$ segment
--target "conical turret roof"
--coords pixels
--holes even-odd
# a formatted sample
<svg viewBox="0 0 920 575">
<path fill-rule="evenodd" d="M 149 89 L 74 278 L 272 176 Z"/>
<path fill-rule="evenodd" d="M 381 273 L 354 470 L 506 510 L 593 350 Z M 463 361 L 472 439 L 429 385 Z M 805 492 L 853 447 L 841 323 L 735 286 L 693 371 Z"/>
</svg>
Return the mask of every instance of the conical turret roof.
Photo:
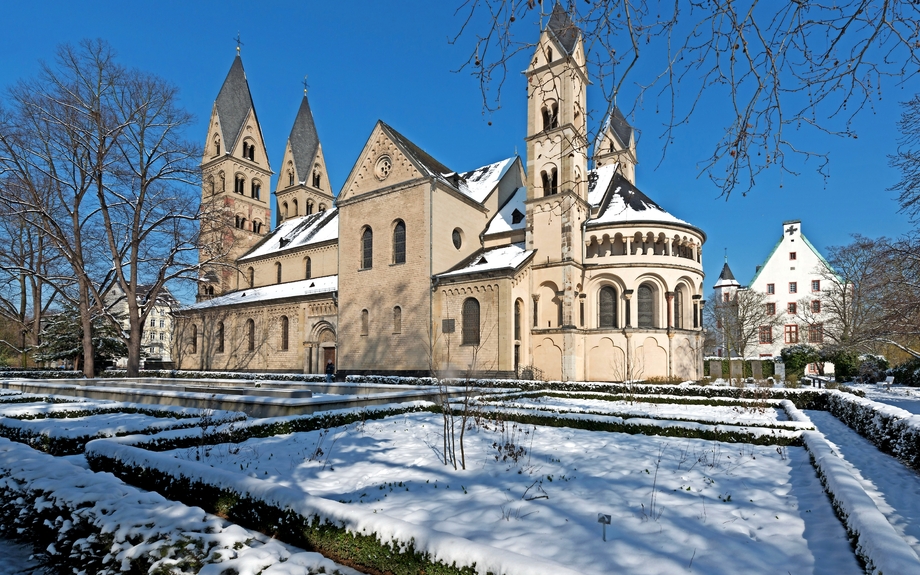
<svg viewBox="0 0 920 575">
<path fill-rule="evenodd" d="M 288 139 L 292 152 L 293 159 L 299 178 L 304 182 L 316 157 L 319 146 L 319 140 L 312 113 L 306 94 L 304 95 Z"/>
<path fill-rule="evenodd" d="M 547 28 L 555 37 L 567 54 L 572 54 L 579 38 L 580 31 L 573 23 L 569 14 L 560 4 L 556 3 L 550 17 Z"/>
<path fill-rule="evenodd" d="M 735 278 L 726 260 L 717 282 L 714 286 L 714 289 L 730 287 L 740 287 L 740 285 Z"/>
<path fill-rule="evenodd" d="M 253 101 L 240 56 L 237 54 L 215 101 L 215 108 L 220 120 L 222 131 L 222 138 L 225 144 L 224 149 L 228 151 L 233 150 L 242 132 L 246 118 L 250 110 L 254 110 Z"/>
</svg>

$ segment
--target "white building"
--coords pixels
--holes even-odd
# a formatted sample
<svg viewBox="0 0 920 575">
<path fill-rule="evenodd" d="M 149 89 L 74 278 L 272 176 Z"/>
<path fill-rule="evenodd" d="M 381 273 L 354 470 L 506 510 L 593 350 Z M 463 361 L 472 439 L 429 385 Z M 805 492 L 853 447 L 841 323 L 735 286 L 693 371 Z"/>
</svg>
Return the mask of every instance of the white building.
<svg viewBox="0 0 920 575">
<path fill-rule="evenodd" d="M 801 220 L 783 222 L 782 236 L 762 265 L 758 267 L 749 288 L 767 294 L 768 310 L 781 316 L 780 325 L 773 329 L 763 328 L 756 352 L 761 357 L 774 357 L 779 355 L 783 347 L 803 343 L 818 347 L 824 343 L 824 316 L 821 299 L 822 289 L 827 287 L 820 270 L 830 268 L 829 264 L 803 234 Z"/>
<path fill-rule="evenodd" d="M 178 302 L 164 286 L 161 291 L 144 325 L 142 339 L 143 362 L 160 364 L 172 362 L 173 326 L 173 320 L 172 311 L 178 307 Z M 127 305 L 124 299 L 124 293 L 118 286 L 114 286 L 109 295 L 109 300 L 113 302 L 112 311 L 116 314 L 122 314 L 124 318 L 122 322 L 124 330 L 128 330 Z M 119 358 L 115 363 L 116 367 L 123 368 L 127 365 L 127 358 Z M 139 300 L 146 295 L 148 286 L 138 286 Z"/>
</svg>

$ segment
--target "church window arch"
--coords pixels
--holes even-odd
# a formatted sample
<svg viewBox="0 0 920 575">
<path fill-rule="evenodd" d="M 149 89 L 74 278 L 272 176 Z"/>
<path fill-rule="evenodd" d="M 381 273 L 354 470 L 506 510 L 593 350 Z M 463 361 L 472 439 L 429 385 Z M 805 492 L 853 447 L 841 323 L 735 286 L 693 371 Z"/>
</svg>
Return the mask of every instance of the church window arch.
<svg viewBox="0 0 920 575">
<path fill-rule="evenodd" d="M 250 288 L 256 287 L 254 285 L 254 269 L 253 267 L 249 267 L 247 271 L 248 285 L 249 289 Z"/>
<path fill-rule="evenodd" d="M 286 219 L 289 215 L 289 206 L 287 202 L 283 202 L 282 207 L 282 218 Z"/>
<path fill-rule="evenodd" d="M 543 131 L 553 129 L 558 127 L 558 102 L 554 100 L 547 100 L 543 105 L 541 109 L 543 124 Z"/>
<path fill-rule="evenodd" d="M 373 260 L 373 233 L 371 227 L 365 227 L 361 236 L 361 269 L 371 269 Z"/>
<path fill-rule="evenodd" d="M 477 299 L 470 297 L 463 302 L 462 311 L 462 340 L 461 345 L 480 345 L 480 305 Z"/>
<path fill-rule="evenodd" d="M 288 185 L 289 187 L 294 185 L 295 181 L 294 180 L 294 173 L 293 169 L 289 169 L 288 174 Z"/>
<path fill-rule="evenodd" d="M 514 314 L 514 339 L 517 341 L 521 341 L 522 337 L 523 305 L 523 300 L 519 298 L 515 301 Z"/>
<path fill-rule="evenodd" d="M 221 142 L 220 137 L 216 134 L 214 135 L 213 141 L 215 152 L 214 156 L 219 156 L 221 153 Z"/>
<path fill-rule="evenodd" d="M 213 195 L 215 192 L 215 181 L 213 176 L 209 176 L 208 180 L 208 184 L 209 194 Z"/>
<path fill-rule="evenodd" d="M 653 328 L 657 327 L 655 318 L 656 314 L 656 306 L 657 290 L 651 283 L 642 283 L 637 290 L 637 311 L 638 327 L 643 328 Z"/>
<path fill-rule="evenodd" d="M 250 318 L 246 323 L 247 349 L 250 353 L 255 350 L 255 324 L 254 320 Z"/>
<path fill-rule="evenodd" d="M 276 283 L 278 284 L 282 283 L 282 265 L 279 261 L 275 263 L 276 273 Z"/>
<path fill-rule="evenodd" d="M 241 195 L 245 194 L 245 177 L 240 174 L 236 174 L 235 179 L 234 192 Z"/>
<path fill-rule="evenodd" d="M 323 212 L 327 209 L 325 204 L 320 202 L 318 210 L 319 212 Z"/>
<path fill-rule="evenodd" d="M 555 165 L 547 168 L 549 169 L 541 171 L 541 181 L 544 193 L 544 196 L 550 196 L 558 193 L 558 173 Z"/>
<path fill-rule="evenodd" d="M 280 319 L 280 324 L 281 338 L 280 347 L 281 351 L 287 351 L 289 348 L 289 320 L 287 316 L 282 316 Z"/>
<path fill-rule="evenodd" d="M 219 322 L 217 327 L 216 340 L 216 353 L 224 353 L 225 349 L 225 326 L 223 322 Z"/>
<path fill-rule="evenodd" d="M 401 220 L 397 220 L 393 232 L 393 264 L 403 264 L 406 260 L 406 228 L 405 223 Z"/>
<path fill-rule="evenodd" d="M 299 215 L 299 204 L 297 199 L 292 199 L 292 204 L 293 216 L 296 217 Z"/>
<path fill-rule="evenodd" d="M 305 279 L 311 279 L 312 275 L 312 262 L 310 257 L 306 257 L 305 260 Z"/>
<path fill-rule="evenodd" d="M 401 333 L 402 315 L 402 310 L 400 306 L 395 306 L 393 309 L 393 333 L 397 334 Z"/>
<path fill-rule="evenodd" d="M 261 233 L 262 231 L 262 222 L 261 222 L 257 220 L 253 220 L 252 223 L 252 231 L 255 233 Z"/>
<path fill-rule="evenodd" d="M 306 215 L 310 215 L 313 213 L 314 207 L 314 202 L 311 200 L 307 200 L 306 207 Z"/>
<path fill-rule="evenodd" d="M 363 309 L 361 312 L 361 335 L 366 337 L 369 333 L 369 313 L 367 309 Z"/>
<path fill-rule="evenodd" d="M 546 50 L 546 57 L 547 63 L 548 63 L 552 62 L 553 58 L 553 51 L 551 47 L 547 47 Z"/>
<path fill-rule="evenodd" d="M 312 183 L 315 188 L 321 189 L 321 172 L 318 165 L 314 167 L 312 178 Z"/>
<path fill-rule="evenodd" d="M 617 290 L 613 287 L 608 285 L 601 288 L 598 295 L 598 327 L 603 328 L 617 328 L 617 308 L 618 298 Z"/>
<path fill-rule="evenodd" d="M 249 149 L 249 143 L 245 141 L 244 140 L 242 147 L 242 154 L 244 159 L 248 159 Z"/>
<path fill-rule="evenodd" d="M 190 345 L 190 354 L 197 354 L 198 338 L 198 329 L 197 324 L 191 324 Z"/>
<path fill-rule="evenodd" d="M 261 183 L 257 180 L 253 180 L 251 183 L 251 198 L 259 200 L 261 191 Z"/>
</svg>

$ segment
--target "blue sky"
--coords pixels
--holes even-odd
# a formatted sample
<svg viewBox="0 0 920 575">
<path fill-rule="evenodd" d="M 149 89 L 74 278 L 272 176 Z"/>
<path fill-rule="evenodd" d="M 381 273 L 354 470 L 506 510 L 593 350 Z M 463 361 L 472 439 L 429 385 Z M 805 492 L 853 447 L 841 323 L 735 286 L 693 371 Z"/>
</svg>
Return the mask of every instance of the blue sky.
<svg viewBox="0 0 920 575">
<path fill-rule="evenodd" d="M 302 93 L 303 76 L 308 74 L 309 96 L 334 190 L 340 189 L 376 121 L 381 118 L 450 168 L 463 172 L 525 151 L 526 120 L 523 71 L 527 58 L 513 61 L 498 113 L 483 115 L 478 82 L 466 72 L 455 73 L 472 48 L 470 36 L 453 45 L 447 41 L 457 33 L 463 20 L 453 12 L 461 0 L 414 0 L 395 3 L 294 1 L 188 1 L 127 2 L 121 1 L 10 3 L 3 10 L 7 25 L 0 39 L 0 87 L 37 74 L 40 60 L 52 60 L 57 44 L 102 37 L 116 49 L 121 63 L 156 73 L 180 87 L 182 104 L 197 117 L 189 136 L 203 143 L 208 113 L 236 53 L 235 36 L 241 34 L 243 61 L 273 167 L 277 169 Z M 708 156 L 707 137 L 717 133 L 725 121 L 717 98 L 704 99 L 692 123 L 681 129 L 664 159 L 661 154 L 661 117 L 650 99 L 629 120 L 641 132 L 637 186 L 668 211 L 707 232 L 704 257 L 707 293 L 717 279 L 726 249 L 737 280 L 746 283 L 780 237 L 782 220 L 801 219 L 805 235 L 820 249 L 849 242 L 850 234 L 897 236 L 912 228 L 888 190 L 899 175 L 887 166 L 887 156 L 896 150 L 898 103 L 920 90 L 915 80 L 900 86 L 886 86 L 881 99 L 855 121 L 856 140 L 809 134 L 800 142 L 806 148 L 830 154 L 829 180 L 817 175 L 815 163 L 803 165 L 799 176 L 770 174 L 745 196 L 734 194 L 727 201 L 696 166 Z M 603 111 L 604 103 L 589 91 L 589 108 Z M 628 108 L 630 93 L 618 96 L 621 107 Z M 531 37 L 521 39 L 535 41 L 540 29 L 534 20 Z"/>
</svg>

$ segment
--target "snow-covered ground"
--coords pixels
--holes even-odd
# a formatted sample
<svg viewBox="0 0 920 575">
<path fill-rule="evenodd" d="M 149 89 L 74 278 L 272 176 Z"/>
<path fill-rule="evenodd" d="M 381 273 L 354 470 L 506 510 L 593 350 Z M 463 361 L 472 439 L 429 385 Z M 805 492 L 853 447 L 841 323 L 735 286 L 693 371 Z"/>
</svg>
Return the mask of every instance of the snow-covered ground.
<svg viewBox="0 0 920 575">
<path fill-rule="evenodd" d="M 727 443 L 490 422 L 465 432 L 466 471 L 443 465 L 442 418 L 421 412 L 328 430 L 251 440 L 241 444 L 210 447 L 205 462 L 219 468 L 283 484 L 314 496 L 337 500 L 381 514 L 527 556 L 552 560 L 582 573 L 704 573 L 708 575 L 796 573 L 844 574 L 861 572 L 841 523 L 837 520 L 804 449 Z M 680 406 L 691 419 L 727 415 L 705 406 Z M 598 513 L 611 515 L 604 542 Z M 172 452 L 176 457 L 195 460 L 196 449 Z M 778 419 L 774 410 L 767 417 Z"/>
<path fill-rule="evenodd" d="M 901 408 L 914 414 L 920 414 L 920 388 L 916 388 L 898 385 L 891 386 L 890 389 L 883 384 L 863 384 L 859 385 L 853 385 L 852 387 L 863 391 L 868 399 Z"/>
<path fill-rule="evenodd" d="M 916 552 L 920 555 L 920 475 L 896 459 L 879 451 L 874 445 L 827 412 L 819 411 L 806 411 L 808 416 L 840 456 L 844 459 L 851 472 L 895 529 Z"/>
</svg>

